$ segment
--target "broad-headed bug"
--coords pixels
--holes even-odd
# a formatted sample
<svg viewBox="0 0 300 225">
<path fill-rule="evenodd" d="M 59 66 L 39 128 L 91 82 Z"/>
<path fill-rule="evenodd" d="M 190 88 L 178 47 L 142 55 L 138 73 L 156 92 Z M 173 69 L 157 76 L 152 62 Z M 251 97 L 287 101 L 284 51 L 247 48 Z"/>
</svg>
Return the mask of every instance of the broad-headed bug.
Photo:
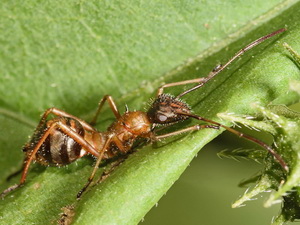
<svg viewBox="0 0 300 225">
<path fill-rule="evenodd" d="M 1 197 L 21 186 L 25 183 L 30 164 L 35 161 L 43 165 L 60 166 L 69 164 L 87 154 L 91 154 L 97 158 L 97 161 L 85 187 L 78 193 L 77 197 L 80 197 L 92 181 L 99 166 L 102 161 L 116 156 L 120 154 L 125 154 L 132 150 L 134 142 L 139 138 L 144 138 L 148 140 L 155 141 L 176 135 L 205 128 L 218 129 L 223 128 L 239 136 L 256 143 L 264 148 L 272 154 L 284 170 L 288 171 L 288 167 L 280 155 L 275 152 L 269 145 L 260 140 L 214 121 L 207 119 L 192 113 L 190 107 L 180 98 L 185 95 L 201 87 L 227 67 L 232 62 L 244 53 L 267 39 L 286 30 L 281 29 L 262 37 L 254 41 L 236 53 L 226 64 L 217 66 L 206 77 L 166 84 L 160 87 L 156 94 L 156 98 L 147 112 L 139 111 L 127 111 L 121 116 L 112 97 L 108 95 L 104 96 L 100 102 L 94 118 L 90 124 L 74 116 L 56 108 L 51 108 L 45 111 L 31 139 L 23 148 L 25 155 L 20 183 L 12 186 L 2 192 Z M 107 101 L 116 119 L 108 128 L 106 132 L 98 132 L 93 126 L 96 122 L 102 108 L 106 101 Z M 161 135 L 156 135 L 155 128 L 159 125 L 168 125 L 189 119 L 193 118 L 207 123 L 199 125 L 199 124 Z M 164 88 L 177 86 L 194 83 L 198 84 L 176 96 L 174 96 L 164 93 Z M 56 116 L 54 119 L 47 120 L 49 114 Z"/>
</svg>

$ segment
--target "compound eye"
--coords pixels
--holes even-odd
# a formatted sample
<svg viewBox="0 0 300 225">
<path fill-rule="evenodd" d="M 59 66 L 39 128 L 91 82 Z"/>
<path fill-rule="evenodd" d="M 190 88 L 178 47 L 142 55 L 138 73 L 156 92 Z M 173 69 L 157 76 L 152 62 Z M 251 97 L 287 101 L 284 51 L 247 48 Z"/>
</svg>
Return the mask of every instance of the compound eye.
<svg viewBox="0 0 300 225">
<path fill-rule="evenodd" d="M 167 116 L 163 115 L 158 115 L 158 120 L 162 122 L 164 122 L 169 118 Z"/>
</svg>

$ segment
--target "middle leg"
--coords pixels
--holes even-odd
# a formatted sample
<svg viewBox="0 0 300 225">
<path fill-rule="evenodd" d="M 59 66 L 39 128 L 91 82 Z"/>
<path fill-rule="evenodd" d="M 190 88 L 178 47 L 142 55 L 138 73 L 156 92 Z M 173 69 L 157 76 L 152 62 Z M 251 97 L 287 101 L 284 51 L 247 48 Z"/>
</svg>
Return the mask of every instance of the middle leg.
<svg viewBox="0 0 300 225">
<path fill-rule="evenodd" d="M 92 182 L 101 162 L 103 159 L 104 153 L 110 145 L 112 137 L 111 139 L 111 137 L 107 139 L 104 145 L 99 154 L 100 154 L 98 158 L 97 159 L 96 163 L 90 176 L 88 179 L 88 180 L 84 187 L 79 191 L 77 195 L 77 199 L 80 199 L 82 195 L 90 185 Z"/>
</svg>

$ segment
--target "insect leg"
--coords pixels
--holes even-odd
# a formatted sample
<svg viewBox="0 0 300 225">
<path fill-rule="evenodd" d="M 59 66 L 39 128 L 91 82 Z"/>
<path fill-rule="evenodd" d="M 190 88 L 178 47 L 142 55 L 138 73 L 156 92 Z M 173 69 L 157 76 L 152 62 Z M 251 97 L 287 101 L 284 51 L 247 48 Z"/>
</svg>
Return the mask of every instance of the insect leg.
<svg viewBox="0 0 300 225">
<path fill-rule="evenodd" d="M 38 126 L 37 126 L 36 130 L 44 124 L 46 120 L 50 113 L 56 116 L 63 117 L 68 117 L 76 120 L 81 123 L 81 124 L 85 130 L 91 131 L 95 131 L 95 130 L 92 126 L 81 119 L 62 110 L 54 107 L 53 107 L 46 110 L 41 118 L 41 119 Z"/>
<path fill-rule="evenodd" d="M 96 157 L 100 156 L 99 152 L 85 140 L 84 139 L 84 138 L 74 131 L 69 127 L 62 123 L 58 121 L 58 122 L 54 123 L 47 129 L 34 147 L 28 154 L 25 159 L 23 163 L 22 175 L 20 181 L 18 185 L 16 184 L 3 191 L 0 196 L 3 198 L 6 194 L 16 189 L 21 186 L 25 183 L 27 174 L 31 163 L 34 159 L 37 152 L 45 141 L 47 137 L 51 134 L 52 131 L 58 129 L 60 130 L 82 146 L 82 148 L 88 152 Z"/>
<path fill-rule="evenodd" d="M 59 117 L 67 117 L 72 118 L 78 121 L 82 125 L 85 130 L 90 131 L 95 131 L 95 129 L 89 125 L 89 124 L 75 116 L 72 115 L 57 108 L 53 107 L 48 109 L 43 113 L 43 114 L 38 125 L 35 130 L 36 132 L 40 131 L 46 122 L 47 118 L 50 115 L 48 114 L 52 114 Z M 23 166 L 21 169 L 9 175 L 6 179 L 8 181 L 12 178 L 17 175 L 23 171 Z M 25 148 L 29 148 L 30 147 L 30 143 L 25 144 Z"/>
<path fill-rule="evenodd" d="M 116 168 L 128 158 L 128 155 L 121 155 L 121 158 L 118 159 L 110 164 L 110 168 L 109 169 L 104 171 L 96 182 L 96 184 L 103 182 Z"/>
<path fill-rule="evenodd" d="M 163 139 L 168 137 L 177 135 L 188 132 L 202 129 L 207 128 L 215 129 L 219 129 L 220 127 L 221 126 L 209 125 L 202 125 L 196 124 L 198 125 L 194 125 L 180 130 L 176 131 L 161 135 L 155 135 L 153 139 L 156 140 Z"/>
<path fill-rule="evenodd" d="M 241 56 L 246 52 L 256 46 L 268 39 L 276 35 L 285 31 L 287 30 L 285 28 L 281 28 L 283 29 L 280 29 L 271 33 L 259 38 L 256 40 L 252 42 L 240 50 L 229 60 L 223 65 L 219 65 L 212 70 L 204 79 L 203 81 L 199 82 L 199 84 L 183 92 L 176 97 L 179 98 L 189 93 L 190 92 L 202 87 L 202 86 L 218 74 L 222 71 L 229 65 L 234 61 Z"/>
<path fill-rule="evenodd" d="M 26 164 L 23 171 L 20 183 L 24 183 L 29 166 L 32 160 L 33 160 L 36 153 L 49 135 L 50 135 L 52 131 L 58 129 L 60 130 L 71 138 L 79 144 L 85 150 L 96 157 L 99 157 L 99 152 L 92 146 L 81 136 L 66 125 L 58 121 L 59 122 L 54 123 L 47 129 L 34 148 L 31 153 L 30 152 L 27 161 L 26 159 Z"/>
<path fill-rule="evenodd" d="M 214 77 L 222 71 L 230 64 L 246 52 L 251 49 L 257 45 L 258 45 L 264 41 L 276 35 L 285 31 L 287 29 L 283 28 L 257 39 L 246 46 L 240 50 L 228 61 L 223 65 L 222 64 L 218 65 L 205 77 L 199 78 L 183 81 L 171 83 L 163 85 L 159 88 L 157 92 L 156 97 L 162 94 L 164 88 L 183 85 L 188 84 L 194 83 L 198 83 L 197 85 L 183 92 L 176 97 L 179 98 L 190 92 L 202 87 L 205 84 Z"/>
<path fill-rule="evenodd" d="M 105 95 L 101 100 L 98 105 L 98 107 L 95 115 L 90 123 L 91 125 L 95 125 L 97 121 L 97 119 L 103 106 L 106 100 L 107 101 L 108 101 L 110 107 L 116 118 L 119 119 L 121 116 L 113 99 L 112 96 L 108 95 Z"/>
<path fill-rule="evenodd" d="M 238 136 L 246 139 L 259 145 L 265 149 L 271 154 L 274 156 L 277 161 L 281 166 L 284 170 L 288 172 L 289 170 L 288 166 L 279 154 L 275 152 L 275 150 L 264 142 L 256 138 L 238 131 L 230 127 L 228 127 L 217 122 L 195 115 L 191 114 L 183 114 L 185 115 L 196 119 L 199 120 L 216 125 L 217 127 L 221 127 Z"/>
<path fill-rule="evenodd" d="M 96 163 L 90 176 L 88 179 L 88 181 L 84 187 L 79 191 L 77 195 L 77 199 L 80 199 L 82 195 L 86 190 L 89 186 L 93 180 L 97 170 L 98 169 L 101 162 L 103 158 L 104 154 L 104 153 L 109 146 L 109 145 L 111 141 L 112 137 L 109 137 L 106 141 L 102 149 L 99 154 L 100 154 L 98 158 L 97 159 Z"/>
<path fill-rule="evenodd" d="M 164 87 L 165 88 L 177 86 L 189 84 L 194 83 L 201 83 L 205 81 L 205 77 L 201 77 L 203 78 L 199 78 L 188 80 L 182 81 L 170 83 L 162 85 L 157 91 L 156 98 L 160 95 L 163 94 Z"/>
</svg>

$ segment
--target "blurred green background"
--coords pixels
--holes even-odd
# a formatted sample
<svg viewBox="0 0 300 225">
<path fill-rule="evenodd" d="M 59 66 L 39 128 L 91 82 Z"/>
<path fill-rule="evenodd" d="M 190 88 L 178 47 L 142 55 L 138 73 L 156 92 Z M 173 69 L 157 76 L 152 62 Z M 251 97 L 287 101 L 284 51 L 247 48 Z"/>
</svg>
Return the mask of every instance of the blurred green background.
<svg viewBox="0 0 300 225">
<path fill-rule="evenodd" d="M 249 177 L 258 171 L 261 167 L 258 163 L 242 159 L 240 162 L 226 158 L 220 159 L 217 155 L 217 151 L 225 149 L 235 149 L 239 146 L 232 147 L 228 141 L 227 137 L 234 143 L 244 142 L 229 134 L 223 134 L 200 151 L 198 155 L 176 183 L 172 187 L 158 203 L 157 206 L 152 208 L 140 225 L 172 225 L 180 225 L 185 224 L 194 225 L 198 224 L 211 225 L 239 225 L 270 224 L 273 216 L 278 214 L 280 206 L 279 204 L 267 209 L 263 207 L 263 201 L 267 198 L 268 194 L 262 196 L 258 196 L 256 201 L 247 202 L 245 207 L 234 209 L 231 208 L 231 204 L 241 195 L 245 192 L 246 188 L 242 188 L 238 187 L 238 183 L 242 180 Z M 245 143 L 238 147 L 245 146 Z"/>
</svg>

